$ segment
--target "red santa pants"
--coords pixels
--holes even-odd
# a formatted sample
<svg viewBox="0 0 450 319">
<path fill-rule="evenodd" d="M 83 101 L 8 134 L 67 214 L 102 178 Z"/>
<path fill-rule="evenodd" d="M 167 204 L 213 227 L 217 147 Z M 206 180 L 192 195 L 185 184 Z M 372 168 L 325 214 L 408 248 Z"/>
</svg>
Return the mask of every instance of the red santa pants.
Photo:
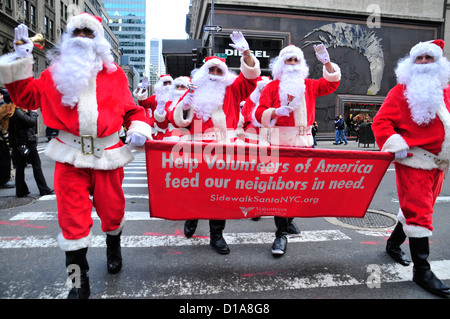
<svg viewBox="0 0 450 319">
<path fill-rule="evenodd" d="M 400 206 L 402 212 L 405 220 L 399 215 L 399 220 L 405 224 L 404 227 L 405 233 L 410 237 L 426 237 L 430 236 L 433 229 L 432 224 L 432 216 L 436 200 L 441 191 L 444 178 L 444 172 L 438 169 L 428 170 L 413 168 L 395 162 L 397 188 Z"/>
<path fill-rule="evenodd" d="M 71 240 L 76 240 L 87 237 L 93 224 L 91 216 L 93 205 L 96 209 L 96 212 L 101 221 L 101 227 L 104 232 L 113 232 L 119 229 L 124 218 L 125 200 L 122 187 L 122 183 L 124 176 L 123 168 L 119 168 L 112 170 L 97 170 L 85 168 L 77 168 L 69 164 L 56 162 L 54 180 L 54 186 L 58 208 L 58 219 L 64 239 Z M 89 199 L 92 194 L 93 200 Z"/>
</svg>

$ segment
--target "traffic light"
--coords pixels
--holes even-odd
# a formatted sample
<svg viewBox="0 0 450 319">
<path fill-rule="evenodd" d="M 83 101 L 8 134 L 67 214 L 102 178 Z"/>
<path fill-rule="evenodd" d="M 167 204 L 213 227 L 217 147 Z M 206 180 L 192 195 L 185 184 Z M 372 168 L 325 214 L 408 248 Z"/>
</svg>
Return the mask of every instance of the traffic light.
<svg viewBox="0 0 450 319">
<path fill-rule="evenodd" d="M 199 62 L 200 61 L 199 52 L 198 48 L 193 48 L 192 51 L 192 61 L 194 65 L 197 65 Z"/>
<path fill-rule="evenodd" d="M 204 60 L 208 55 L 208 48 L 206 47 L 202 47 L 197 49 L 200 49 L 200 54 L 201 62 L 202 64 Z"/>
<path fill-rule="evenodd" d="M 208 48 L 206 47 L 198 47 L 192 49 L 192 61 L 195 66 L 198 67 L 202 65 L 205 58 L 207 57 L 208 53 Z"/>
</svg>

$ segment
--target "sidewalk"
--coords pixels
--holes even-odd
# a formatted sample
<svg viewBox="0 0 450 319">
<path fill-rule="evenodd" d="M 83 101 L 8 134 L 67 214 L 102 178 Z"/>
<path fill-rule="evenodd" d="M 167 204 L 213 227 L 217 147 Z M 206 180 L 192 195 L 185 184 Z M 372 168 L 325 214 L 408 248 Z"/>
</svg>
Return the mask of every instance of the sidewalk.
<svg viewBox="0 0 450 319">
<path fill-rule="evenodd" d="M 328 149 L 345 150 L 349 150 L 370 151 L 380 151 L 380 150 L 376 144 L 371 144 L 367 145 L 370 147 L 365 147 L 363 146 L 365 145 L 361 143 L 358 147 L 358 141 L 357 143 L 354 139 L 352 140 L 348 140 L 348 144 L 347 145 L 343 144 L 338 145 L 334 145 L 334 140 L 321 140 L 317 141 L 318 146 L 317 144 L 316 148 L 321 149 Z"/>
</svg>

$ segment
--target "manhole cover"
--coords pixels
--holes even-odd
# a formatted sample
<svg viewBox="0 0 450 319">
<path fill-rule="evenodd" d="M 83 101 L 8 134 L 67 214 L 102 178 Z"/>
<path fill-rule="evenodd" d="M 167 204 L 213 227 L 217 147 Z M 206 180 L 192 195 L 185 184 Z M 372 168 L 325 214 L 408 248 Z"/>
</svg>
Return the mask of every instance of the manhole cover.
<svg viewBox="0 0 450 319">
<path fill-rule="evenodd" d="M 30 196 L 25 197 L 7 196 L 1 196 L 0 199 L 0 209 L 4 209 L 22 206 L 30 203 L 36 200 L 34 197 L 28 197 Z"/>
<path fill-rule="evenodd" d="M 395 215 L 379 211 L 372 210 L 368 210 L 363 218 L 327 218 L 328 221 L 334 224 L 349 228 L 360 229 L 367 229 L 371 230 L 375 229 L 379 230 L 389 228 L 395 225 L 397 222 Z"/>
</svg>

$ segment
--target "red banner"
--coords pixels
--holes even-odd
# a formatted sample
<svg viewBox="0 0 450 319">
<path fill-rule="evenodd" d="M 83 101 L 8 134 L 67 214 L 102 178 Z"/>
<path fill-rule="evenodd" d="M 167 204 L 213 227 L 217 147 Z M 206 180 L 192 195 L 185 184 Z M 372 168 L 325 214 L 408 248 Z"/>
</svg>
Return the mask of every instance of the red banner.
<svg viewBox="0 0 450 319">
<path fill-rule="evenodd" d="M 146 145 L 146 159 L 148 183 L 150 216 L 172 220 L 203 219 L 239 219 L 263 216 L 298 217 L 364 217 L 378 186 L 393 158 L 391 153 L 367 151 L 353 151 L 273 147 L 264 147 L 253 145 L 228 145 L 212 143 L 204 143 L 148 141 Z"/>
</svg>

